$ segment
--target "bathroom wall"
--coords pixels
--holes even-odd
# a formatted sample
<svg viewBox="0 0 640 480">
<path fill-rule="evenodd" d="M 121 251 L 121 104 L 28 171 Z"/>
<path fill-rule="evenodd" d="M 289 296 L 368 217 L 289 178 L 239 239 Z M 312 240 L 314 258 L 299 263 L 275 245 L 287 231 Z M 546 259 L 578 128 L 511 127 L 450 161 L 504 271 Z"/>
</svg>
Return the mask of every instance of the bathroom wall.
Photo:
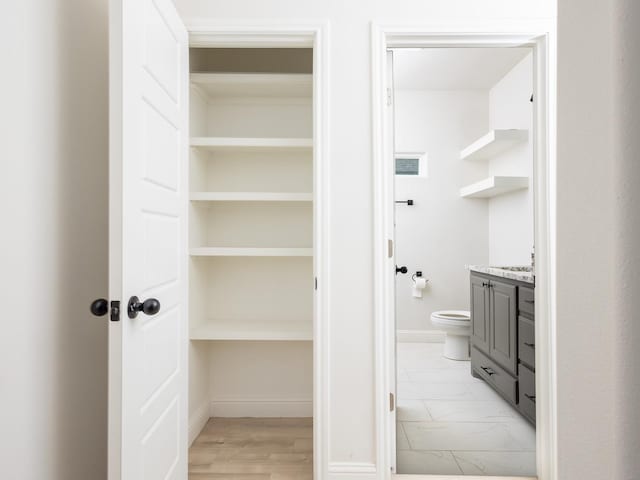
<svg viewBox="0 0 640 480">
<path fill-rule="evenodd" d="M 445 91 L 399 90 L 395 96 L 395 140 L 396 152 L 427 152 L 428 174 L 427 178 L 396 175 L 396 200 L 414 199 L 414 206 L 399 204 L 396 208 L 396 257 L 398 265 L 405 265 L 410 269 L 407 275 L 397 275 L 396 288 L 397 329 L 402 331 L 400 339 L 426 339 L 424 335 L 416 337 L 416 331 L 434 330 L 429 319 L 431 312 L 443 309 L 469 309 L 469 274 L 464 266 L 468 264 L 486 264 L 489 260 L 488 205 L 486 201 L 470 201 L 459 196 L 460 187 L 486 176 L 488 165 L 483 162 L 465 162 L 459 159 L 460 149 L 472 140 L 486 133 L 489 125 L 489 99 L 487 91 Z M 411 275 L 419 269 L 429 281 L 422 298 L 413 298 L 411 294 Z"/>
<path fill-rule="evenodd" d="M 489 263 L 493 265 L 528 265 L 533 244 L 533 159 L 532 125 L 533 105 L 530 101 L 533 88 L 532 54 L 529 54 L 500 80 L 489 92 L 490 129 L 529 129 L 529 140 L 490 160 L 489 167 L 489 175 L 529 176 L 529 189 L 495 197 L 488 200 L 489 236 Z"/>
<path fill-rule="evenodd" d="M 460 150 L 491 129 L 532 129 L 532 54 L 519 62 L 490 89 L 461 91 L 398 90 L 395 101 L 395 118 L 396 152 L 428 152 L 429 177 L 396 176 L 396 196 L 397 200 L 414 199 L 416 204 L 411 207 L 401 204 L 396 207 L 397 262 L 410 268 L 409 275 L 397 275 L 396 294 L 397 327 L 400 340 L 437 340 L 437 336 L 417 332 L 433 331 L 429 318 L 431 312 L 443 309 L 469 309 L 469 275 L 464 266 L 470 264 L 496 264 L 515 265 L 528 264 L 533 243 L 533 143 L 531 139 L 488 161 L 464 161 L 459 159 Z M 531 188 L 485 200 L 459 198 L 459 188 L 490 175 L 529 176 Z M 411 274 L 420 269 L 430 281 L 421 300 L 411 297 Z"/>
</svg>

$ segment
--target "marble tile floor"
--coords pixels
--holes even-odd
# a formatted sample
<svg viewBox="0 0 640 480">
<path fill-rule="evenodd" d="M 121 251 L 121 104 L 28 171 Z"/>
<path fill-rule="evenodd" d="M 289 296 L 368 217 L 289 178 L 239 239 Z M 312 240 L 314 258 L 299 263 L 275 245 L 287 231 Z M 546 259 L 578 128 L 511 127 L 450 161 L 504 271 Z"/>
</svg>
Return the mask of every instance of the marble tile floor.
<svg viewBox="0 0 640 480">
<path fill-rule="evenodd" d="M 535 440 L 535 429 L 503 399 L 481 380 L 471 377 L 469 361 L 454 361 L 442 357 L 443 343 L 398 343 L 397 355 L 397 473 L 404 474 L 534 476 L 536 467 Z"/>
</svg>

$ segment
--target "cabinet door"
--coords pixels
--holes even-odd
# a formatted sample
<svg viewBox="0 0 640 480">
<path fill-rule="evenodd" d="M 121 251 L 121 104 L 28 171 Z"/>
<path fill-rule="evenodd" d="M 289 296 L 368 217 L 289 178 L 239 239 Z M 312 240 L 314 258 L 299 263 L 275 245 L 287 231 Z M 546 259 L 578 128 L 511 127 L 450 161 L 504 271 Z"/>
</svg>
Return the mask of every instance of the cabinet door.
<svg viewBox="0 0 640 480">
<path fill-rule="evenodd" d="M 517 325 L 516 299 L 517 291 L 517 287 L 512 285 L 493 280 L 491 280 L 489 290 L 490 294 L 489 331 L 489 353 L 492 358 L 506 369 L 515 374 L 517 366 L 517 353 L 516 355 L 517 341 L 516 333 Z"/>
<path fill-rule="evenodd" d="M 472 327 L 471 340 L 473 345 L 489 354 L 489 313 L 488 280 L 482 277 L 471 275 L 471 323 Z"/>
</svg>

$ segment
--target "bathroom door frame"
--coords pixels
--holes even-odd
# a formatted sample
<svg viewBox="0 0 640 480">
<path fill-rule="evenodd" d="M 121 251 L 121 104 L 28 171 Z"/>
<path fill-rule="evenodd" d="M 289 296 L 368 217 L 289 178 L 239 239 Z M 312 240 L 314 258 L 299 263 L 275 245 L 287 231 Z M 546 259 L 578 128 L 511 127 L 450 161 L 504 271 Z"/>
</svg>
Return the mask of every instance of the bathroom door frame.
<svg viewBox="0 0 640 480">
<path fill-rule="evenodd" d="M 473 22 L 441 22 L 431 25 L 388 24 L 373 22 L 371 27 L 373 178 L 374 218 L 374 258 L 376 418 L 377 457 L 379 461 L 378 479 L 403 478 L 443 479 L 440 475 L 396 475 L 391 470 L 395 464 L 396 446 L 392 435 L 394 414 L 390 411 L 389 394 L 393 391 L 391 369 L 395 367 L 394 349 L 395 335 L 395 301 L 392 272 L 395 254 L 391 246 L 395 246 L 393 219 L 393 147 L 388 140 L 392 128 L 387 106 L 387 50 L 392 48 L 467 47 L 488 47 L 492 48 L 527 47 L 532 48 L 534 63 L 534 175 L 534 238 L 536 253 L 536 287 L 535 291 L 536 347 L 536 428 L 537 478 L 541 480 L 558 480 L 557 462 L 556 341 L 556 155 L 556 24 L 554 20 L 527 21 L 507 20 L 482 21 Z M 470 478 L 454 475 L 446 478 Z"/>
</svg>

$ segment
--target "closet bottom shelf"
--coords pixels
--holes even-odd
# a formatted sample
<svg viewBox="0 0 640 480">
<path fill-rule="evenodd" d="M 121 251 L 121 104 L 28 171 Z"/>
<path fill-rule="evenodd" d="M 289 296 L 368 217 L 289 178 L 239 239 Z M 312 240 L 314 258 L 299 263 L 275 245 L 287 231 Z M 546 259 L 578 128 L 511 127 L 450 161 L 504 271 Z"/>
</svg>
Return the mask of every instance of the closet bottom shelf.
<svg viewBox="0 0 640 480">
<path fill-rule="evenodd" d="M 190 340 L 246 341 L 311 341 L 313 337 L 312 321 L 303 322 L 262 320 L 216 320 L 208 321 L 190 330 Z"/>
</svg>

